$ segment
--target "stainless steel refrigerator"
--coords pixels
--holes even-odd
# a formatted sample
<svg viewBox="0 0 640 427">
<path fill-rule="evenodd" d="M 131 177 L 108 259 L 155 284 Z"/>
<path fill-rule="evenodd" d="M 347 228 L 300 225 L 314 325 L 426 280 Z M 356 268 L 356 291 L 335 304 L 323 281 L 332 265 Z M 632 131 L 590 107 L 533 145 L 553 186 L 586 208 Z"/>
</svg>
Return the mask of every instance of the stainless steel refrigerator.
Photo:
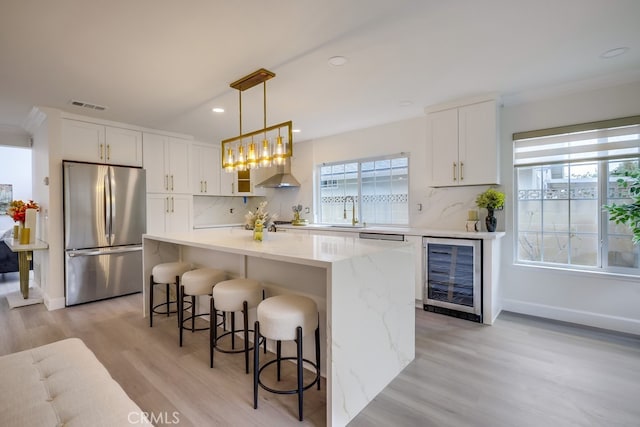
<svg viewBox="0 0 640 427">
<path fill-rule="evenodd" d="M 65 302 L 69 306 L 143 291 L 142 268 L 142 236 L 146 231 L 146 198 L 145 171 L 141 168 L 63 161 L 65 269 Z"/>
</svg>

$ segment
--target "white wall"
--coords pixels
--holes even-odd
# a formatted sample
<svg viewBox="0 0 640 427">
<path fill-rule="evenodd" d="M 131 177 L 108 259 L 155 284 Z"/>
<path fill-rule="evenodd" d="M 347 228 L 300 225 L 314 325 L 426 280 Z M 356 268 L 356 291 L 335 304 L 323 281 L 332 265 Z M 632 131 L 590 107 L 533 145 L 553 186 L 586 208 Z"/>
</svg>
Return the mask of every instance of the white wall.
<svg viewBox="0 0 640 427">
<path fill-rule="evenodd" d="M 6 146 L 0 146 L 0 184 L 12 184 L 12 200 L 27 200 L 32 199 L 31 153 L 31 149 Z M 0 232 L 10 228 L 14 225 L 13 219 L 1 211 L 0 220 Z M 5 142 L 0 137 L 0 145 Z"/>
<path fill-rule="evenodd" d="M 503 240 L 502 261 L 502 272 L 503 308 L 512 311 L 626 332 L 640 334 L 640 279 L 572 272 L 555 269 L 532 268 L 514 265 L 513 198 L 512 133 L 635 115 L 640 114 L 640 81 L 608 88 L 568 94 L 554 98 L 505 107 L 502 113 L 501 145 L 502 181 L 508 196 L 505 209 L 507 234 Z"/>
</svg>

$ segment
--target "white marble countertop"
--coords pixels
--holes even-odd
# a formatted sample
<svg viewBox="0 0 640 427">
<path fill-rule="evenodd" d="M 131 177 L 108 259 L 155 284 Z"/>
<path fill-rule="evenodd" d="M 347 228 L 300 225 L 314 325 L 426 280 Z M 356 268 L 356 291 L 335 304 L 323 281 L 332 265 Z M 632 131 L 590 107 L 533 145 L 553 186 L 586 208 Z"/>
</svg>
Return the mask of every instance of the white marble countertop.
<svg viewBox="0 0 640 427">
<path fill-rule="evenodd" d="M 11 251 L 16 252 L 42 250 L 48 249 L 48 244 L 38 239 L 35 240 L 35 243 L 25 244 L 20 244 L 17 239 L 8 238 L 3 240 L 7 245 Z"/>
<path fill-rule="evenodd" d="M 389 234 L 400 234 L 416 236 L 435 237 L 446 237 L 490 240 L 502 238 L 506 232 L 470 232 L 459 230 L 446 230 L 422 228 L 381 226 L 352 227 L 347 225 L 343 227 L 339 226 L 322 224 L 311 224 L 304 226 L 295 226 L 288 224 L 282 224 L 277 226 L 277 228 L 294 229 L 324 230 L 329 231 L 337 231 L 358 233 L 363 232 Z"/>
<path fill-rule="evenodd" d="M 372 240 L 364 240 L 350 234 L 342 236 L 329 236 L 312 234 L 266 233 L 265 240 L 261 242 L 252 240 L 252 231 L 237 228 L 196 229 L 192 232 L 145 234 L 143 238 L 178 244 L 252 256 L 307 265 L 326 267 L 332 263 L 356 257 L 364 256 L 384 251 L 390 248 L 409 245 L 409 242 L 399 242 Z"/>
</svg>

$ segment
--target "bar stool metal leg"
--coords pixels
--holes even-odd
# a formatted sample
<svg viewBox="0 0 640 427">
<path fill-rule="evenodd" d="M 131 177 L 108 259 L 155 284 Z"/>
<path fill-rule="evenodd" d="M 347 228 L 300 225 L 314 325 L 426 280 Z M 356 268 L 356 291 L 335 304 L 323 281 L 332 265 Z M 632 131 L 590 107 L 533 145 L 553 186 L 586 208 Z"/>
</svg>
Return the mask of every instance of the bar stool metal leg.
<svg viewBox="0 0 640 427">
<path fill-rule="evenodd" d="M 152 327 L 153 325 L 153 306 L 154 296 L 153 298 L 154 292 L 154 286 L 153 275 L 151 275 L 150 278 L 150 288 L 149 295 L 150 293 L 149 302 L 149 319 L 150 323 L 149 326 Z"/>
</svg>

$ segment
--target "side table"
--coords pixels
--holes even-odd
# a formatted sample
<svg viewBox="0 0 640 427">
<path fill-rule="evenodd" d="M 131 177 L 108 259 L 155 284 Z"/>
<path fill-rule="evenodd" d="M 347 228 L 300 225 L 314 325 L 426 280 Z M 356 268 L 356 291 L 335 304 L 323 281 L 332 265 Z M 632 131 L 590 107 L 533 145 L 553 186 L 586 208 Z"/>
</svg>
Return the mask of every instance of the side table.
<svg viewBox="0 0 640 427">
<path fill-rule="evenodd" d="M 29 263 L 32 259 L 33 250 L 44 250 L 48 249 L 48 244 L 40 240 L 36 239 L 35 243 L 27 244 L 19 244 L 18 239 L 8 238 L 4 240 L 11 251 L 18 253 L 19 268 L 20 286 L 21 292 L 24 299 L 28 299 L 29 295 Z"/>
</svg>

